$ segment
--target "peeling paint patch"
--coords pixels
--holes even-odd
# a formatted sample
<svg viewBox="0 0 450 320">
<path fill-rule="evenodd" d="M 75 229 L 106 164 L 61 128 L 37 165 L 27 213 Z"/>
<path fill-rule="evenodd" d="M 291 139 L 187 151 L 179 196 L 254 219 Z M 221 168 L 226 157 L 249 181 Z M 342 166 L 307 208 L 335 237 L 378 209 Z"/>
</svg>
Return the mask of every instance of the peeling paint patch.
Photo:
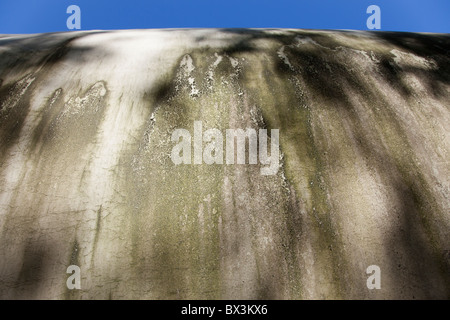
<svg viewBox="0 0 450 320">
<path fill-rule="evenodd" d="M 426 59 L 422 57 L 415 55 L 411 53 L 405 52 L 395 49 L 394 49 L 389 52 L 394 55 L 394 61 L 400 68 L 405 69 L 409 67 L 418 68 L 425 70 L 433 70 L 437 69 L 437 65 L 435 61 L 431 59 Z"/>
</svg>

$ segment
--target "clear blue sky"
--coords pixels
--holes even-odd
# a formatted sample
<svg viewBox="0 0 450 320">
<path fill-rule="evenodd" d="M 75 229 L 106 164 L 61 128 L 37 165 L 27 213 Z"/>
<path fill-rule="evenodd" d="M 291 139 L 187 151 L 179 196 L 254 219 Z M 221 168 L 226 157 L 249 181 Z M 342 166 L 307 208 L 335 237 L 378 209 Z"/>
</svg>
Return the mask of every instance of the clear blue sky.
<svg viewBox="0 0 450 320">
<path fill-rule="evenodd" d="M 213 27 L 220 28 L 252 27 L 257 28 L 271 27 L 284 28 L 333 29 L 352 29 L 367 30 L 366 21 L 369 15 L 365 11 L 370 4 L 378 5 L 381 9 L 381 31 L 402 31 L 450 33 L 450 0 L 296 0 L 157 0 L 122 0 L 118 1 L 110 0 L 0 0 L 0 34 L 17 33 L 35 33 L 61 31 L 67 31 L 66 21 L 69 16 L 66 12 L 68 6 L 74 4 L 81 8 L 81 30 L 104 29 L 165 28 Z"/>
</svg>

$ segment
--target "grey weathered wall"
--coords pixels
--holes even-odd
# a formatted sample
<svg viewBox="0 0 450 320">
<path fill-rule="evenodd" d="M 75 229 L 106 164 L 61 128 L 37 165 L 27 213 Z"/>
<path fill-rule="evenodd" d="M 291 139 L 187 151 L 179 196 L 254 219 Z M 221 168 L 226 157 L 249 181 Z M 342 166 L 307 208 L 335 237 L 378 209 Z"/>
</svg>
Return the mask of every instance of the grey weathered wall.
<svg viewBox="0 0 450 320">
<path fill-rule="evenodd" d="M 24 36 L 0 36 L 0 298 L 108 299 L 137 298 L 147 299 L 222 298 L 331 299 L 450 298 L 450 208 L 449 193 L 450 111 L 450 35 L 335 31 L 277 30 L 200 30 L 156 30 L 75 32 Z M 204 129 L 251 128 L 280 129 L 281 168 L 275 176 L 260 176 L 259 165 L 174 165 L 169 156 L 172 148 L 171 134 L 176 127 L 193 131 L 194 120 L 202 120 Z M 81 267 L 81 290 L 66 289 L 66 268 L 73 263 Z M 381 290 L 368 290 L 366 268 L 373 263 L 381 268 Z"/>
</svg>

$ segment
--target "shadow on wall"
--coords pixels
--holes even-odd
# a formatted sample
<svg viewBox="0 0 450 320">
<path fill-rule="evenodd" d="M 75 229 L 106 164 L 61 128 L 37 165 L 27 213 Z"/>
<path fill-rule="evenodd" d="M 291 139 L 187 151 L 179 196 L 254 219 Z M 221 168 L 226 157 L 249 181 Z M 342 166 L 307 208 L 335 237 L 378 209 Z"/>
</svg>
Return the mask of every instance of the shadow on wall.
<svg viewBox="0 0 450 320">
<path fill-rule="evenodd" d="M 20 260 L 21 265 L 18 270 L 8 270 L 12 267 L 7 264 L 3 265 L 2 276 L 0 280 L 0 296 L 4 299 L 39 299 L 46 290 L 45 283 L 54 276 L 53 270 L 54 266 L 54 252 L 53 245 L 39 237 L 37 240 L 30 237 L 22 240 L 23 242 L 15 248 L 22 247 L 22 257 Z M 13 274 L 17 277 L 6 277 L 7 274 Z"/>
<path fill-rule="evenodd" d="M 450 36 L 445 34 L 434 34 L 432 40 L 429 35 L 413 33 L 361 31 L 332 31 L 335 33 L 339 33 L 350 38 L 361 39 L 361 33 L 370 36 L 367 41 L 381 41 L 388 44 L 391 48 L 404 51 L 426 59 L 432 58 L 436 63 L 437 67 L 431 70 L 424 70 L 419 67 L 409 66 L 400 69 L 393 61 L 394 55 L 388 51 L 378 56 L 380 73 L 385 77 L 387 82 L 405 97 L 410 97 L 414 94 L 401 77 L 406 74 L 419 75 L 425 83 L 427 91 L 432 93 L 435 98 L 440 98 L 446 95 L 446 85 L 450 85 L 450 65 L 447 61 L 450 57 Z M 359 83 L 354 78 L 349 70 L 348 66 L 334 59 L 326 48 L 334 50 L 345 45 L 329 36 L 306 30 L 284 30 L 280 32 L 275 29 L 258 30 L 252 29 L 219 29 L 220 32 L 229 33 L 239 37 L 221 52 L 230 55 L 241 53 L 256 53 L 261 50 L 253 42 L 260 39 L 277 41 L 280 46 L 294 44 L 297 37 L 308 37 L 325 48 L 319 48 L 313 54 L 308 50 L 288 48 L 298 60 L 315 68 L 302 68 L 308 79 L 317 85 L 324 93 L 328 92 L 332 98 L 340 96 L 339 81 L 330 81 L 329 71 L 325 67 L 325 61 L 331 66 L 336 79 L 346 79 L 347 83 L 360 88 Z M 285 74 L 290 70 L 281 60 L 277 59 L 279 64 L 278 71 Z M 200 44 L 208 41 L 211 37 L 201 36 L 195 39 Z"/>
<path fill-rule="evenodd" d="M 67 33 L 61 33 L 47 34 L 26 38 L 0 39 L 0 48 L 7 48 L 0 52 L 0 102 L 0 138 L 2 142 L 0 149 L 1 152 L 0 159 L 7 154 L 8 149 L 16 143 L 30 109 L 30 100 L 33 92 L 36 91 L 57 63 L 68 57 L 80 59 L 80 56 L 89 54 L 93 51 L 101 50 L 104 57 L 108 53 L 95 47 L 84 47 L 72 46 L 72 42 L 77 39 L 101 32 L 91 32 L 89 33 L 77 33 L 73 36 L 69 33 L 70 39 Z M 19 76 L 21 77 L 14 82 L 8 84 L 2 79 Z"/>
<path fill-rule="evenodd" d="M 70 51 L 70 56 L 78 59 L 84 54 L 88 54 L 93 51 L 102 50 L 102 55 L 107 53 L 99 47 L 79 46 L 72 46 L 73 41 L 91 35 L 105 33 L 104 31 L 97 31 L 95 32 L 51 33 L 25 37 L 20 36 L 4 38 L 0 38 L 0 78 L 4 79 L 8 76 L 13 77 L 16 75 L 21 75 L 31 73 L 35 73 L 45 67 L 49 67 L 67 57 L 67 55 Z"/>
<path fill-rule="evenodd" d="M 441 299 L 450 298 L 450 262 L 445 256 L 445 252 L 438 244 L 436 233 L 431 230 L 429 218 L 434 209 L 426 203 L 430 199 L 424 199 L 423 193 L 414 181 L 410 186 L 404 181 L 397 181 L 396 190 L 398 190 L 397 195 L 400 205 L 396 212 L 401 223 L 399 228 L 395 228 L 390 232 L 391 236 L 386 242 L 386 247 L 389 253 L 390 261 L 389 272 L 394 275 L 391 279 L 394 281 L 393 285 L 399 288 L 400 299 Z"/>
</svg>

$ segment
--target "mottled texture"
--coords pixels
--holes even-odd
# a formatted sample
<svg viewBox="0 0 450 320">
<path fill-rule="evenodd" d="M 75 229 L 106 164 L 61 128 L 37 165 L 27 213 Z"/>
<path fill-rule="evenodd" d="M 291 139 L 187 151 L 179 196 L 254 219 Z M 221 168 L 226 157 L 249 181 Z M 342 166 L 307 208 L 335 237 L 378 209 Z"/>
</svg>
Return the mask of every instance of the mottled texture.
<svg viewBox="0 0 450 320">
<path fill-rule="evenodd" d="M 393 299 L 450 299 L 450 203 L 449 199 L 450 105 L 450 35 L 300 30 L 207 30 L 197 29 L 75 32 L 24 36 L 0 36 L 0 298 L 103 299 Z M 280 129 L 280 170 L 273 176 L 260 175 L 260 165 L 174 165 L 170 157 L 172 148 L 171 133 L 178 127 L 192 132 L 195 120 L 202 120 L 204 129 L 259 128 Z M 81 267 L 81 290 L 68 290 L 66 268 L 73 263 Z M 381 268 L 381 290 L 368 290 L 366 268 L 373 263 Z"/>
</svg>

